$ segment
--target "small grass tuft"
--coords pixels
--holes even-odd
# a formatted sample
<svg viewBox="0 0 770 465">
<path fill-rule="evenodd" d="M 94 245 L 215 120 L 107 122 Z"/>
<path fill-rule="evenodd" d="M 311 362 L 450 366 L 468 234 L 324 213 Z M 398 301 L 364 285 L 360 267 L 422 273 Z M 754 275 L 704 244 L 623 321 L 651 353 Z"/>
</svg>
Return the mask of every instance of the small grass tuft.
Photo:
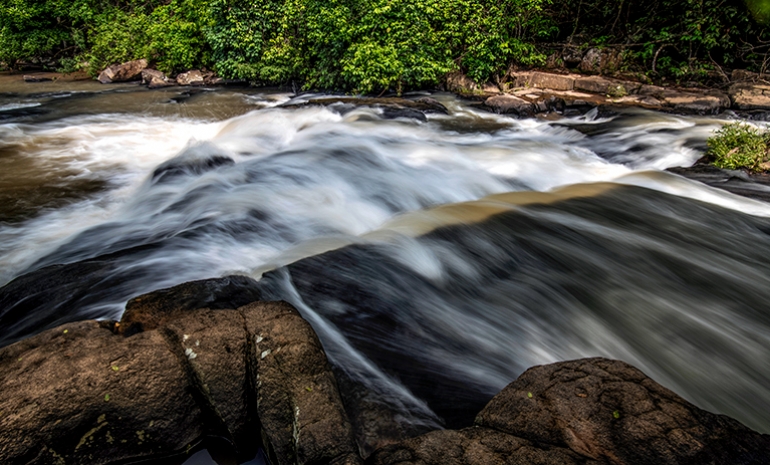
<svg viewBox="0 0 770 465">
<path fill-rule="evenodd" d="M 708 148 L 708 154 L 714 161 L 714 165 L 723 169 L 745 169 L 752 172 L 767 171 L 770 167 L 768 163 L 768 151 L 770 143 L 770 134 L 746 123 L 739 123 L 726 124 L 707 140 Z"/>
</svg>

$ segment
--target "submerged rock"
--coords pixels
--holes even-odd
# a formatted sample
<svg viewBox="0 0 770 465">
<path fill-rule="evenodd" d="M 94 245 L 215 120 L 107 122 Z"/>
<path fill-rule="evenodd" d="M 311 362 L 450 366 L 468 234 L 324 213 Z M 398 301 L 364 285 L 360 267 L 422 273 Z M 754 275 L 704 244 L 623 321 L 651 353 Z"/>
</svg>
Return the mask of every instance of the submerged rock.
<svg viewBox="0 0 770 465">
<path fill-rule="evenodd" d="M 740 170 L 727 170 L 721 169 L 709 164 L 701 163 L 697 163 L 689 167 L 682 167 L 668 168 L 667 171 L 674 173 L 692 180 L 698 181 L 713 187 L 725 190 L 734 194 L 766 202 L 770 202 L 770 174 L 762 173 L 750 173 Z"/>
<path fill-rule="evenodd" d="M 148 61 L 145 59 L 140 59 L 116 65 L 113 65 L 103 70 L 98 77 L 99 82 L 104 84 L 137 80 L 141 78 L 142 71 L 148 67 Z"/>
<path fill-rule="evenodd" d="M 187 156 L 178 156 L 163 163 L 154 170 L 151 178 L 156 181 L 166 181 L 173 178 L 184 175 L 199 175 L 223 166 L 235 165 L 235 161 L 231 158 L 225 155 L 209 154 L 200 155 L 196 153 L 187 152 Z"/>
</svg>

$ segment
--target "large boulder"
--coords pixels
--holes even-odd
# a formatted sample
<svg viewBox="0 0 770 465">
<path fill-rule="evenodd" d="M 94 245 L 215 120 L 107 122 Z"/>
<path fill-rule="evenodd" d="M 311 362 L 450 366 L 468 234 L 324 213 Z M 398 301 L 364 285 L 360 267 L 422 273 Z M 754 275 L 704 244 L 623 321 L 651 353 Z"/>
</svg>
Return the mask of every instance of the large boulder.
<svg viewBox="0 0 770 465">
<path fill-rule="evenodd" d="M 757 465 L 770 463 L 770 436 L 757 433 L 728 417 L 703 411 L 657 383 L 632 366 L 620 361 L 592 358 L 531 368 L 492 399 L 477 417 L 474 427 L 458 431 L 435 432 L 380 449 L 369 460 L 374 464 L 493 464 L 502 463 L 642 465 L 691 464 Z"/>
<path fill-rule="evenodd" d="M 731 464 L 757 464 L 770 462 L 770 436 L 754 432 L 733 419 L 701 410 L 657 383 L 632 366 L 621 361 L 593 358 L 530 368 L 494 398 L 477 417 L 476 425 L 493 429 L 535 442 L 553 444 L 568 448 L 588 458 L 619 464 L 673 464 L 694 463 Z"/>
<path fill-rule="evenodd" d="M 321 344 L 307 322 L 289 304 L 256 302 L 234 309 L 182 311 L 170 303 L 162 304 L 158 295 L 135 301 L 131 325 L 91 321 L 70 323 L 0 349 L 0 463 L 35 463 L 100 464 L 152 460 L 179 463 L 198 447 L 206 447 L 225 462 L 251 459 L 262 444 L 274 464 L 331 463 L 360 463 L 350 426 Z M 163 317 L 146 319 L 130 337 L 120 333 L 119 328 L 129 326 L 136 330 L 142 315 L 152 315 L 152 308 L 159 309 Z M 182 289 L 166 292 L 171 299 L 187 293 Z"/>
<path fill-rule="evenodd" d="M 98 77 L 99 82 L 105 84 L 112 83 L 133 81 L 141 79 L 142 71 L 147 68 L 149 62 L 145 59 L 141 59 L 110 66 L 102 71 Z"/>
</svg>

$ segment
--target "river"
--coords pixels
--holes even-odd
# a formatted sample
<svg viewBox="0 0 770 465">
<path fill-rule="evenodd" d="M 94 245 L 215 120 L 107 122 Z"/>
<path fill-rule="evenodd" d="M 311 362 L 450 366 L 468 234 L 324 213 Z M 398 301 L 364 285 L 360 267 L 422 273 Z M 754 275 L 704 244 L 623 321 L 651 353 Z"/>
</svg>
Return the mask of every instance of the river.
<svg viewBox="0 0 770 465">
<path fill-rule="evenodd" d="M 266 296 L 291 301 L 315 327 L 333 363 L 402 413 L 401 422 L 428 428 L 465 426 L 491 397 L 531 365 L 599 355 L 624 360 L 704 409 L 733 416 L 754 429 L 770 433 L 770 206 L 667 173 L 665 168 L 690 165 L 703 155 L 706 138 L 725 121 L 709 117 L 689 117 L 635 110 L 553 119 L 517 119 L 488 113 L 447 93 L 431 95 L 446 106 L 450 115 L 430 114 L 427 119 L 387 118 L 379 108 L 332 106 L 282 107 L 309 99 L 276 90 L 244 89 L 147 90 L 135 85 L 103 86 L 89 82 L 2 85 L 0 93 L 0 285 L 42 267 L 98 260 L 107 263 L 99 280 L 88 284 L 75 304 L 50 302 L 51 315 L 8 318 L 9 308 L 0 309 L 0 345 L 74 318 L 119 318 L 129 297 L 196 279 L 241 274 L 259 279 Z"/>
</svg>

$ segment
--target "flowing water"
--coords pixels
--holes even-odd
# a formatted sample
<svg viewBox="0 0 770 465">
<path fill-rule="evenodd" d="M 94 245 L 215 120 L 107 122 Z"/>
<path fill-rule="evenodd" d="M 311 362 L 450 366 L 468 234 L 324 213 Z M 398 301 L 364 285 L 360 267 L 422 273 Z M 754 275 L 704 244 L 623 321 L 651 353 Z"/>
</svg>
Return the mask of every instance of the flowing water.
<svg viewBox="0 0 770 465">
<path fill-rule="evenodd" d="M 304 101 L 278 91 L 230 88 L 182 95 L 180 89 L 148 91 L 132 85 L 107 87 L 72 82 L 68 88 L 21 86 L 0 94 L 0 285 L 46 266 L 96 261 L 105 264 L 98 280 L 89 282 L 85 298 L 58 308 L 54 317 L 38 320 L 31 314 L 0 327 L 0 344 L 78 317 L 118 318 L 129 297 L 187 281 L 239 273 L 257 278 L 266 296 L 291 301 L 316 328 L 333 362 L 400 412 L 402 422 L 433 427 L 466 425 L 482 405 L 529 366 L 591 355 L 626 360 L 700 407 L 732 416 L 760 431 L 770 432 L 770 205 L 740 197 L 661 171 L 668 167 L 690 165 L 702 155 L 708 135 L 725 120 L 662 114 L 639 110 L 550 120 L 519 120 L 484 112 L 449 95 L 433 95 L 449 109 L 449 115 L 429 115 L 427 122 L 407 118 L 387 119 L 378 108 L 317 107 L 283 108 L 282 104 Z"/>
</svg>

